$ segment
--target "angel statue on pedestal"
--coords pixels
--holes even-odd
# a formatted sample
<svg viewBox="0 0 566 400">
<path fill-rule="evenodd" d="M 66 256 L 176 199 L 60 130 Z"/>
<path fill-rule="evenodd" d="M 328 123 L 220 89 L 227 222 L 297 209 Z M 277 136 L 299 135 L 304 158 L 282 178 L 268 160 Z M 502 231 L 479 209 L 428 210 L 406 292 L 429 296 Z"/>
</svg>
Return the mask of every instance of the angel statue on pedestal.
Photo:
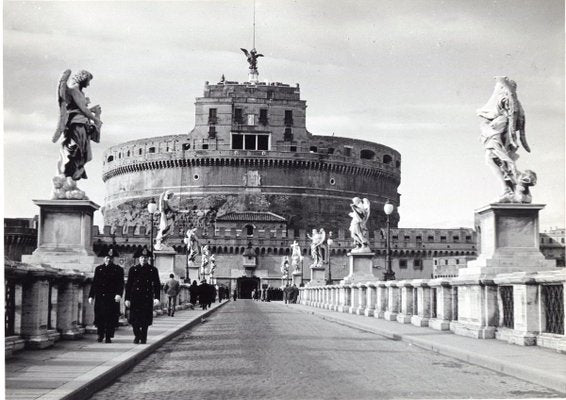
<svg viewBox="0 0 566 400">
<path fill-rule="evenodd" d="M 58 104 L 60 112 L 58 124 L 51 141 L 56 144 L 62 136 L 59 159 L 57 165 L 57 175 L 53 179 L 52 199 L 88 199 L 84 192 L 77 187 L 78 180 L 87 178 L 84 166 L 88 162 L 92 160 L 91 140 L 99 144 L 102 122 L 100 118 L 101 112 L 101 107 L 96 105 L 89 108 L 90 99 L 82 91 L 88 87 L 93 76 L 89 71 L 81 70 L 71 76 L 71 70 L 66 70 L 60 78 L 57 90 Z M 68 83 L 70 76 L 70 86 Z"/>
<path fill-rule="evenodd" d="M 537 183 L 537 175 L 532 170 L 519 171 L 515 163 L 519 156 L 517 152 L 520 147 L 517 137 L 518 132 L 520 143 L 526 151 L 531 152 L 526 139 L 525 124 L 525 113 L 517 97 L 517 84 L 513 81 L 504 76 L 497 76 L 496 80 L 495 89 L 487 103 L 481 108 L 476 111 L 481 120 L 480 127 L 482 143 L 485 149 L 486 162 L 491 168 L 500 182 L 503 191 L 496 201 L 504 203 L 531 203 L 532 198 L 529 188 Z"/>
<path fill-rule="evenodd" d="M 200 272 L 201 280 L 205 276 L 207 268 L 210 262 L 210 258 L 211 254 L 208 245 L 204 245 L 201 249 L 201 263 Z"/>
<path fill-rule="evenodd" d="M 366 197 L 362 200 L 358 197 L 352 198 L 352 203 L 350 206 L 353 211 L 348 214 L 352 219 L 349 229 L 351 233 L 351 236 L 354 241 L 355 248 L 350 252 L 370 252 L 368 230 L 366 225 L 370 214 L 370 202 Z"/>
</svg>

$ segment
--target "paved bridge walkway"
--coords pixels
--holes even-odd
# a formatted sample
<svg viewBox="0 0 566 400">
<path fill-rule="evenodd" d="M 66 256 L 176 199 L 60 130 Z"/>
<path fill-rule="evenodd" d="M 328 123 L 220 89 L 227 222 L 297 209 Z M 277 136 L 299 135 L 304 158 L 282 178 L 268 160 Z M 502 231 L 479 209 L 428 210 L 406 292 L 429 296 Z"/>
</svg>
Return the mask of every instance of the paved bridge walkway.
<svg viewBox="0 0 566 400">
<path fill-rule="evenodd" d="M 113 379 L 117 379 L 112 385 L 95 393 L 92 398 L 101 400 L 198 398 L 203 399 L 243 399 L 424 398 L 522 398 L 566 396 L 566 355 L 542 349 L 520 347 L 493 340 L 483 341 L 377 319 L 326 311 L 304 306 L 240 300 L 224 304 L 201 323 L 200 311 L 182 311 L 174 318 L 158 317 L 147 341 L 153 344 L 133 346 L 129 329 L 122 329 L 113 345 L 98 344 L 92 339 L 56 344 L 87 344 L 83 349 L 52 349 L 53 357 L 34 364 L 29 355 L 43 352 L 24 352 L 7 363 L 7 398 L 86 398 Z M 38 373 L 43 364 L 51 367 L 51 373 L 45 375 Z M 191 321 L 199 322 L 189 329 L 183 329 Z M 150 355 L 140 362 L 144 348 Z M 37 387 L 35 396 L 31 386 L 34 380 Z M 81 369 L 80 376 L 72 378 L 71 369 L 76 374 Z M 126 367 L 135 364 L 134 368 L 123 374 Z M 51 381 L 51 389 L 40 388 Z M 167 338 L 179 332 L 172 340 Z"/>
</svg>

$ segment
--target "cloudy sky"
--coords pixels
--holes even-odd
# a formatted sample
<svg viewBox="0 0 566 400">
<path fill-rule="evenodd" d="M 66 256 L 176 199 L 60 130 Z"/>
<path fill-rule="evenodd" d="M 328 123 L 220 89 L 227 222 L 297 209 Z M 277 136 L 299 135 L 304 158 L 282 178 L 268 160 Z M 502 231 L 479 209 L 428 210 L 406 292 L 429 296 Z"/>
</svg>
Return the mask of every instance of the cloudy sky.
<svg viewBox="0 0 566 400">
<path fill-rule="evenodd" d="M 307 100 L 307 127 L 313 134 L 332 134 L 374 141 L 393 147 L 402 154 L 401 227 L 472 227 L 474 210 L 497 198 L 499 187 L 485 163 L 475 110 L 485 103 L 493 91 L 495 75 L 505 75 L 517 81 L 519 98 L 526 112 L 528 141 L 533 152 L 520 151 L 519 169 L 533 169 L 538 175 L 538 185 L 533 189 L 534 202 L 548 204 L 541 214 L 541 229 L 564 225 L 564 130 L 564 4 L 562 0 L 504 0 L 476 1 L 461 0 L 321 1 L 256 0 L 256 48 L 266 56 L 259 63 L 260 79 L 301 85 L 302 98 Z M 101 179 L 102 153 L 107 147 L 132 139 L 190 132 L 194 124 L 194 97 L 201 96 L 205 80 L 216 82 L 223 73 L 228 80 L 246 81 L 248 65 L 239 47 L 252 48 L 253 0 L 208 1 L 4 2 L 4 210 L 7 217 L 32 217 L 37 211 L 31 200 L 49 198 L 59 147 L 50 141 L 57 120 L 56 85 L 64 69 L 87 69 L 95 75 L 87 95 L 103 108 L 103 136 L 100 144 L 93 144 L 94 160 L 86 166 L 89 179 L 79 185 L 95 203 L 104 205 L 105 190 Z"/>
</svg>

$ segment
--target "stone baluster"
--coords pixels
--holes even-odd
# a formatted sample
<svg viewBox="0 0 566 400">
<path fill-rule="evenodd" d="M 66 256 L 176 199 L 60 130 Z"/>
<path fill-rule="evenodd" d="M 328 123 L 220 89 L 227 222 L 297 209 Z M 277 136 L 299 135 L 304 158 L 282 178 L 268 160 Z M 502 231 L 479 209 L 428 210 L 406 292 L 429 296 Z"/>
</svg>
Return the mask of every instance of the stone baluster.
<svg viewBox="0 0 566 400">
<path fill-rule="evenodd" d="M 30 275 L 24 282 L 22 288 L 22 310 L 21 333 L 22 338 L 26 341 L 26 347 L 35 349 L 48 347 L 54 344 L 54 338 L 49 335 L 48 330 L 49 294 L 49 279 L 52 275 L 42 267 L 32 267 Z"/>
<path fill-rule="evenodd" d="M 357 283 L 358 305 L 355 311 L 356 315 L 364 315 L 365 309 L 366 309 L 367 299 L 367 295 L 366 293 L 367 289 L 367 285 L 364 283 L 359 283 L 358 285 Z"/>
<path fill-rule="evenodd" d="M 58 283 L 57 314 L 57 330 L 60 332 L 63 339 L 77 339 L 83 336 L 84 332 L 84 328 L 80 327 L 78 322 L 79 308 L 79 302 L 83 300 L 78 298 L 82 295 L 79 290 L 79 280 L 83 280 L 84 276 L 77 271 L 65 270 L 61 272 L 61 277 Z"/>
<path fill-rule="evenodd" d="M 367 284 L 366 297 L 366 307 L 364 311 L 364 315 L 367 316 L 374 316 L 376 305 L 376 283 L 372 282 L 368 282 Z"/>
<path fill-rule="evenodd" d="M 347 312 L 349 311 L 350 301 L 351 290 L 350 286 L 346 285 L 341 285 L 339 291 L 339 298 L 338 311 L 341 312 Z"/>
<path fill-rule="evenodd" d="M 384 318 L 384 314 L 388 308 L 387 303 L 388 305 L 388 288 L 383 280 L 377 283 L 376 292 L 376 308 L 374 313 L 374 317 L 379 318 Z"/>
<path fill-rule="evenodd" d="M 428 327 L 431 314 L 430 310 L 431 304 L 431 294 L 432 292 L 429 286 L 427 281 L 423 280 L 415 280 L 415 284 L 418 284 L 417 289 L 417 309 L 411 319 L 411 323 L 416 326 L 423 327 Z"/>
<path fill-rule="evenodd" d="M 414 289 L 412 283 L 409 281 L 400 281 L 398 284 L 401 298 L 400 311 L 397 316 L 396 320 L 400 323 L 407 324 L 411 322 L 411 318 L 413 314 L 413 291 Z"/>
<path fill-rule="evenodd" d="M 397 314 L 399 313 L 400 297 L 400 292 L 396 282 L 388 281 L 386 284 L 388 290 L 387 297 L 387 309 L 384 313 L 384 319 L 391 321 L 397 321 Z"/>
<path fill-rule="evenodd" d="M 357 310 L 359 306 L 359 294 L 358 296 L 359 289 L 357 285 L 353 283 L 349 285 L 351 289 L 350 293 L 350 305 L 347 312 L 352 313 L 350 314 L 356 313 Z"/>
<path fill-rule="evenodd" d="M 438 330 L 450 330 L 450 322 L 452 319 L 452 310 L 453 306 L 452 301 L 452 288 L 447 280 L 435 280 L 430 282 L 432 288 L 436 288 L 436 318 L 432 318 L 429 322 L 429 327 Z"/>
</svg>

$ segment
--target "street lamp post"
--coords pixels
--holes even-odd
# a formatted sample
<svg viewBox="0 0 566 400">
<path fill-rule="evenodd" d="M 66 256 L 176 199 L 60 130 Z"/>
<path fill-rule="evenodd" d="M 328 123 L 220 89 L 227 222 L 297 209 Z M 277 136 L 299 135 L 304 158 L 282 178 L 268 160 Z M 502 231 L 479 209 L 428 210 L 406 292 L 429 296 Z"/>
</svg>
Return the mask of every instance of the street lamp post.
<svg viewBox="0 0 566 400">
<path fill-rule="evenodd" d="M 150 216 L 150 252 L 151 256 L 150 257 L 151 265 L 153 265 L 153 249 L 154 251 L 153 245 L 154 247 L 153 240 L 153 231 L 154 227 L 153 220 L 154 213 L 155 213 L 157 209 L 157 205 L 154 200 L 153 197 L 148 204 L 147 209 Z"/>
<path fill-rule="evenodd" d="M 333 243 L 332 234 L 331 230 L 330 232 L 329 230 L 327 242 L 328 272 L 328 280 L 327 284 L 332 284 L 331 265 L 331 247 Z"/>
<path fill-rule="evenodd" d="M 392 269 L 391 260 L 390 232 L 390 215 L 394 209 L 394 205 L 387 200 L 384 206 L 384 211 L 387 217 L 386 226 L 387 226 L 386 251 L 386 270 L 383 274 L 383 280 L 387 281 L 388 280 L 395 280 L 395 275 Z"/>
</svg>

